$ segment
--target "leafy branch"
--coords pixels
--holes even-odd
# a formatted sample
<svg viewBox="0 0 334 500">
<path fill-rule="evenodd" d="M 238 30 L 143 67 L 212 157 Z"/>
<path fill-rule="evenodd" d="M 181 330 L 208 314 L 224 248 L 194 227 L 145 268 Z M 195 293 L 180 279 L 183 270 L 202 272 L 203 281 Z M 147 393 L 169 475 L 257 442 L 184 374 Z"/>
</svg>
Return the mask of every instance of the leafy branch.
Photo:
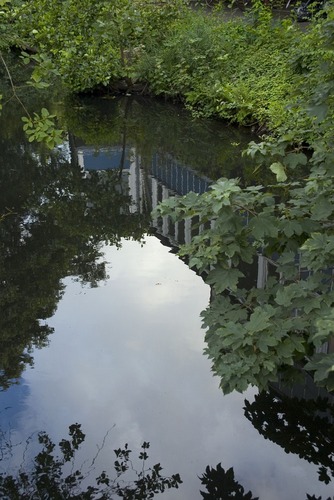
<svg viewBox="0 0 334 500">
<path fill-rule="evenodd" d="M 116 457 L 114 464 L 116 476 L 112 481 L 104 470 L 102 471 L 92 484 L 87 486 L 88 473 L 84 473 L 81 468 L 75 466 L 76 454 L 85 439 L 85 435 L 81 429 L 81 425 L 77 423 L 69 426 L 69 439 L 63 439 L 58 443 L 59 454 L 56 454 L 56 446 L 47 433 L 43 432 L 38 433 L 38 439 L 41 449 L 34 458 L 33 463 L 23 467 L 23 462 L 18 473 L 0 472 L 0 493 L 2 498 L 18 499 L 23 500 L 49 498 L 62 498 L 71 499 L 80 498 L 88 500 L 92 500 L 98 497 L 102 500 L 111 499 L 116 493 L 119 497 L 129 500 L 134 500 L 140 498 L 153 498 L 155 494 L 163 492 L 167 489 L 178 488 L 182 482 L 178 473 L 166 478 L 161 474 L 162 468 L 159 463 L 147 468 L 146 464 L 149 457 L 146 451 L 150 446 L 149 442 L 144 442 L 138 458 L 142 461 L 141 471 L 137 472 L 131 461 L 131 451 L 126 443 L 124 448 L 114 450 Z M 14 445 L 8 440 L 1 442 L 0 450 L 8 454 Z M 124 475 L 130 468 L 135 474 L 136 479 L 125 481 Z M 72 470 L 68 473 L 65 466 L 72 462 Z M 27 441 L 27 446 L 32 443 L 32 435 Z M 107 433 L 102 444 L 103 448 L 108 433 Z"/>
<path fill-rule="evenodd" d="M 305 184 L 305 188 L 312 183 L 313 188 L 306 203 L 304 199 L 304 191 L 298 187 L 290 191 L 292 197 L 283 203 L 260 186 L 241 189 L 236 180 L 221 179 L 213 185 L 208 193 L 198 196 L 191 193 L 185 197 L 169 199 L 158 207 L 155 215 L 172 217 L 174 221 L 194 217 L 198 231 L 189 244 L 181 246 L 179 253 L 199 272 L 206 274 L 206 281 L 212 288 L 211 303 L 207 310 L 202 313 L 207 345 L 206 352 L 213 361 L 213 371 L 221 377 L 221 386 L 225 392 L 245 390 L 249 384 L 264 388 L 277 378 L 279 372 L 296 367 L 296 376 L 299 372 L 298 363 L 306 364 L 308 359 L 314 359 L 304 368 L 313 370 L 318 359 L 313 357 L 320 341 L 325 342 L 331 334 L 329 327 L 325 330 L 319 319 L 329 317 L 334 300 L 328 266 L 334 264 L 332 256 L 332 240 L 328 233 L 328 205 L 319 205 L 321 187 L 309 179 Z M 260 289 L 247 284 L 246 276 L 252 266 L 256 266 L 260 256 L 268 264 L 273 263 L 273 269 Z M 331 357 L 326 356 L 327 366 L 314 378 L 332 388 Z M 327 231 L 316 237 L 318 230 Z M 240 207 L 248 208 L 240 212 Z"/>
</svg>

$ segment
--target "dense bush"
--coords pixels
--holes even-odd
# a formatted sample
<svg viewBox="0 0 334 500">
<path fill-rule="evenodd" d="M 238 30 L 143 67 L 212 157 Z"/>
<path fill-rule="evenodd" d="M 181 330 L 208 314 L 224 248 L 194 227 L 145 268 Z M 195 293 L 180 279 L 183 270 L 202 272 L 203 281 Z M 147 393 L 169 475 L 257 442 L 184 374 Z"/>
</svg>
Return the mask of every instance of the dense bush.
<svg viewBox="0 0 334 500">
<path fill-rule="evenodd" d="M 116 81 L 123 83 L 118 87 L 129 92 L 137 82 L 154 94 L 180 100 L 196 114 L 221 118 L 273 131 L 283 127 L 286 131 L 295 127 L 296 113 L 299 109 L 299 97 L 305 98 L 317 81 L 319 61 L 322 57 L 321 38 L 317 24 L 305 32 L 290 19 L 281 20 L 273 18 L 271 11 L 260 2 L 255 2 L 254 8 L 242 17 L 226 18 L 226 9 L 218 9 L 211 12 L 187 8 L 188 0 L 157 1 L 123 0 L 94 2 L 73 0 L 49 2 L 45 0 L 21 1 L 11 14 L 22 44 L 37 50 L 40 57 L 32 57 L 38 64 L 32 77 L 36 85 L 57 73 L 72 93 L 93 91 L 100 87 L 106 92 Z M 25 54 L 25 61 L 29 62 L 32 58 Z"/>
<path fill-rule="evenodd" d="M 285 113 L 284 109 L 293 90 L 294 80 L 294 70 L 290 62 L 295 46 L 295 39 L 304 35 L 289 21 L 281 22 L 273 21 L 270 11 L 260 6 L 242 19 L 234 19 L 224 22 L 221 15 L 205 17 L 196 13 L 190 12 L 187 17 L 176 22 L 173 30 L 165 43 L 151 52 L 146 65 L 146 77 L 155 93 L 182 97 L 187 106 L 198 113 L 208 116 L 212 115 L 246 124 L 257 122 L 262 124 L 266 123 L 272 129 L 281 124 Z"/>
<path fill-rule="evenodd" d="M 146 45 L 156 38 L 162 41 L 170 23 L 177 17 L 181 16 L 185 5 L 184 0 L 155 1 L 147 2 L 140 0 L 116 0 L 112 2 L 105 0 L 92 2 L 88 0 L 73 0 L 63 1 L 33 0 L 28 2 L 24 1 L 18 11 L 16 19 L 22 39 L 26 40 L 27 44 L 48 55 L 60 75 L 63 82 L 74 92 L 90 91 L 100 85 L 106 86 L 114 80 L 124 78 L 133 81 L 137 79 L 136 62 L 145 50 Z"/>
</svg>

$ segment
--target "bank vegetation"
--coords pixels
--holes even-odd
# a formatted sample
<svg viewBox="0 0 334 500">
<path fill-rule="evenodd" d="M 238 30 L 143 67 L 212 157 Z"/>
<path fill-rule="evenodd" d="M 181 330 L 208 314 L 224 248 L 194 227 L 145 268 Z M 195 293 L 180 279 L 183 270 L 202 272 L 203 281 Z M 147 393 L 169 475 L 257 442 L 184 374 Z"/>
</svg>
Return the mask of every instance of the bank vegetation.
<svg viewBox="0 0 334 500">
<path fill-rule="evenodd" d="M 333 293 L 334 239 L 333 130 L 334 11 L 330 4 L 303 29 L 292 17 L 277 19 L 269 8 L 258 2 L 243 16 L 227 16 L 225 4 L 211 10 L 191 7 L 185 0 L 154 1 L 134 0 L 97 1 L 81 0 L 1 0 L 1 57 L 3 74 L 10 82 L 15 97 L 16 87 L 6 64 L 7 51 L 18 50 L 20 62 L 33 69 L 28 84 L 41 89 L 59 80 L 69 93 L 89 93 L 113 95 L 117 92 L 151 94 L 175 101 L 188 108 L 194 115 L 224 120 L 251 127 L 259 133 L 259 140 L 250 144 L 246 153 L 254 160 L 254 170 L 272 172 L 272 184 L 263 186 L 241 186 L 238 179 L 220 179 L 207 194 L 171 199 L 158 209 L 160 214 L 168 214 L 175 220 L 196 216 L 205 229 L 180 251 L 197 271 L 211 269 L 207 281 L 213 287 L 212 302 L 203 315 L 206 329 L 207 352 L 224 391 L 243 390 L 250 384 L 263 388 L 279 376 L 287 377 L 311 373 L 318 385 L 334 390 L 334 355 L 322 349 L 334 332 Z M 31 140 L 46 140 L 51 147 L 62 134 L 55 125 L 57 118 L 44 108 L 27 114 L 22 100 L 25 129 Z M 256 264 L 259 255 L 273 263 L 275 270 L 262 288 L 245 287 L 243 268 Z"/>
</svg>

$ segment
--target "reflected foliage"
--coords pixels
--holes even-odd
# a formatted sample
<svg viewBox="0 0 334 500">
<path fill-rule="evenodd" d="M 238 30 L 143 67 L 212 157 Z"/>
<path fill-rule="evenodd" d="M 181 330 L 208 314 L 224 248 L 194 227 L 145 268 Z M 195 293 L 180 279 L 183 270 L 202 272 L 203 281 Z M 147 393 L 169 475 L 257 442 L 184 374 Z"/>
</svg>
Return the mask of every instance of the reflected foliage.
<svg viewBox="0 0 334 500">
<path fill-rule="evenodd" d="M 202 484 L 206 486 L 207 492 L 200 491 L 202 498 L 209 500 L 259 500 L 259 497 L 253 497 L 251 491 L 245 493 L 244 487 L 239 482 L 235 480 L 234 471 L 232 467 L 225 471 L 219 463 L 215 468 L 207 466 L 205 473 L 200 477 Z M 306 494 L 306 500 L 322 500 L 322 496 Z M 331 500 L 330 496 L 327 500 Z"/>
<path fill-rule="evenodd" d="M 232 498 L 236 500 L 259 500 L 258 496 L 254 498 L 251 491 L 246 493 L 243 487 L 239 482 L 235 480 L 233 467 L 225 471 L 220 462 L 215 468 L 207 466 L 205 473 L 200 477 L 202 485 L 205 485 L 207 492 L 200 491 L 202 498 L 209 500 L 228 500 Z"/>
<path fill-rule="evenodd" d="M 79 423 L 69 426 L 69 438 L 60 440 L 58 448 L 45 431 L 38 434 L 38 442 L 41 448 L 31 463 L 20 467 L 17 472 L 0 472 L 0 496 L 6 500 L 23 500 L 52 498 L 53 499 L 71 499 L 92 500 L 97 498 L 105 500 L 117 497 L 129 500 L 153 498 L 156 494 L 172 488 L 178 488 L 182 481 L 178 473 L 169 477 L 163 476 L 160 462 L 148 468 L 147 462 L 150 443 L 144 441 L 138 456 L 138 471 L 135 467 L 131 451 L 126 443 L 122 448 L 114 449 L 116 459 L 113 464 L 114 472 L 112 478 L 103 470 L 93 481 L 89 480 L 90 470 L 84 468 L 84 464 L 78 466 L 76 462 L 76 455 L 85 438 Z M 3 460 L 11 451 L 13 443 L 3 442 L 0 447 L 1 456 Z M 92 459 L 92 468 L 97 456 Z M 94 483 L 87 486 L 87 482 Z"/>
<path fill-rule="evenodd" d="M 74 276 L 84 284 L 95 286 L 107 276 L 100 249 L 102 243 L 120 246 L 122 237 L 140 240 L 148 227 L 149 216 L 145 214 L 130 213 L 131 200 L 126 182 L 121 179 L 118 170 L 84 173 L 70 153 L 59 150 L 50 153 L 27 142 L 19 129 L 13 129 L 11 140 L 0 138 L 0 298 L 0 386 L 6 388 L 19 377 L 26 363 L 32 363 L 31 348 L 44 346 L 52 330 L 44 321 L 53 315 L 63 291 L 62 279 L 67 276 Z M 2 114 L 3 123 L 11 118 Z"/>
<path fill-rule="evenodd" d="M 165 101 L 155 100 L 137 96 L 100 100 L 91 98 L 71 99 L 67 102 L 65 110 L 65 118 L 67 125 L 74 135 L 83 140 L 85 144 L 94 146 L 117 143 L 123 140 L 125 127 L 126 131 L 127 146 L 136 147 L 136 152 L 141 156 L 144 166 L 150 168 L 153 156 L 157 151 L 161 156 L 169 154 L 181 163 L 212 179 L 216 179 L 222 175 L 240 177 L 246 185 L 254 181 L 254 167 L 251 160 L 247 157 L 241 158 L 241 151 L 246 148 L 248 143 L 252 136 L 249 130 L 229 126 L 214 120 L 195 119 L 186 111 Z"/>
<path fill-rule="evenodd" d="M 333 448 L 334 436 L 334 407 L 333 402 L 326 398 L 308 399 L 291 398 L 270 388 L 270 390 L 262 392 L 256 396 L 254 402 L 245 401 L 245 416 L 263 436 L 279 445 L 288 453 L 293 453 L 306 460 L 319 466 L 318 470 L 319 480 L 329 484 L 334 474 L 334 452 Z"/>
</svg>

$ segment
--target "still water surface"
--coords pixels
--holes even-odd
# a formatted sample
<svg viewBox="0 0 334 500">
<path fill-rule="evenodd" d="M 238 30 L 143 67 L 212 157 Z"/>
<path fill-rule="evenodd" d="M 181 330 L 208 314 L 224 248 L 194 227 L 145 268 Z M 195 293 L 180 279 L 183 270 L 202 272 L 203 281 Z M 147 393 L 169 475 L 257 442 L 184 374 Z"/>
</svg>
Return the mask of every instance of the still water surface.
<svg viewBox="0 0 334 500">
<path fill-rule="evenodd" d="M 179 490 L 169 490 L 163 495 L 166 499 L 195 500 L 201 498 L 199 477 L 208 465 L 215 467 L 220 462 L 225 469 L 233 467 L 237 481 L 262 500 L 305 500 L 306 493 L 329 496 L 333 488 L 318 481 L 317 467 L 260 435 L 244 413 L 245 399 L 252 403 L 257 392 L 254 388 L 241 395 L 236 392 L 225 397 L 219 389 L 219 380 L 211 375 L 209 362 L 203 354 L 204 344 L 199 313 L 209 305 L 210 288 L 175 255 L 169 246 L 187 240 L 192 227 L 172 227 L 168 221 L 156 221 L 153 235 L 148 215 L 157 202 L 188 186 L 201 192 L 218 173 L 239 175 L 248 183 L 250 166 L 241 164 L 235 145 L 244 146 L 249 138 L 247 134 L 209 122 L 195 121 L 176 108 L 161 103 L 121 100 L 113 103 L 86 101 L 67 107 L 70 135 L 61 149 L 50 158 L 25 142 L 18 128 L 1 141 L 1 212 L 6 215 L 2 222 L 2 285 L 1 360 L 0 425 L 16 443 L 43 429 L 56 441 L 64 437 L 70 424 L 80 422 L 87 437 L 79 461 L 91 460 L 108 433 L 96 463 L 97 472 L 107 468 L 114 459 L 113 450 L 127 443 L 136 452 L 143 441 L 150 441 L 150 465 L 160 461 L 167 476 L 179 472 L 183 481 Z M 10 462 L 14 468 L 22 451 L 15 451 Z M 1 472 L 10 465 L 1 463 Z"/>
</svg>

